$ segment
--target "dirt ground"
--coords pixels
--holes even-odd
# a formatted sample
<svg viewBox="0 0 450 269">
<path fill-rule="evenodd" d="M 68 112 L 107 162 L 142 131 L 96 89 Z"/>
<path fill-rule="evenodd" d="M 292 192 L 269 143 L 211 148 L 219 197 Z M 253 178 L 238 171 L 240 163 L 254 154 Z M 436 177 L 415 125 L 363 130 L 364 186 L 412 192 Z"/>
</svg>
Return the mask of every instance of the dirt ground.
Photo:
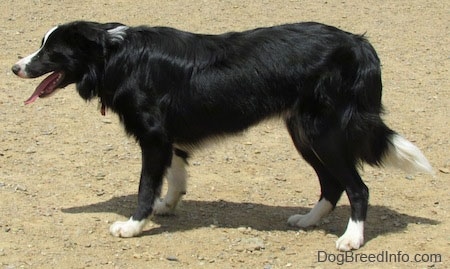
<svg viewBox="0 0 450 269">
<path fill-rule="evenodd" d="M 35 51 L 47 30 L 57 24 L 74 20 L 118 21 L 131 25 L 164 25 L 195 32 L 218 33 L 299 21 L 318 21 L 336 26 L 355 33 L 365 33 L 376 48 L 383 63 L 385 118 L 389 125 L 419 146 L 436 169 L 436 176 L 420 175 L 408 176 L 397 170 L 364 167 L 362 174 L 371 191 L 370 206 L 365 235 L 366 244 L 352 255 L 396 254 L 397 259 L 374 261 L 347 259 L 344 268 L 450 268 L 450 158 L 449 153 L 450 67 L 450 3 L 440 0 L 361 1 L 357 0 L 290 1 L 284 0 L 214 1 L 210 0 L 74 1 L 22 1 L 2 0 L 0 4 L 0 240 L 0 268 L 262 268 L 337 268 L 342 256 L 335 249 L 334 242 L 344 232 L 349 215 L 349 204 L 345 195 L 334 211 L 315 228 L 303 231 L 289 227 L 286 222 L 289 215 L 308 212 L 319 196 L 319 184 L 313 171 L 297 154 L 282 124 L 277 121 L 265 122 L 241 135 L 211 145 L 191 158 L 189 190 L 175 216 L 154 218 L 141 237 L 126 239 L 112 237 L 107 230 L 113 221 L 127 219 L 134 210 L 140 167 L 140 152 L 135 142 L 125 135 L 115 115 L 101 116 L 96 102 L 84 103 L 71 85 L 51 98 L 26 106 L 22 103 L 32 92 L 40 80 L 22 80 L 12 75 L 10 68 L 19 58 Z"/>
</svg>

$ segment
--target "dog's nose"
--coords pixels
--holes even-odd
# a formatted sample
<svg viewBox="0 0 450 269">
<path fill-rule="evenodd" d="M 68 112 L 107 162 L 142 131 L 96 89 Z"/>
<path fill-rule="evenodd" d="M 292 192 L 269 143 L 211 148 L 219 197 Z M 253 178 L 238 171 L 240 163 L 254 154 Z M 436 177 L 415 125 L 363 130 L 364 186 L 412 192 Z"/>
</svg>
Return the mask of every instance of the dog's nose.
<svg viewBox="0 0 450 269">
<path fill-rule="evenodd" d="M 21 69 L 20 65 L 16 64 L 12 66 L 12 72 L 17 75 L 19 75 L 19 73 L 21 70 Z"/>
</svg>

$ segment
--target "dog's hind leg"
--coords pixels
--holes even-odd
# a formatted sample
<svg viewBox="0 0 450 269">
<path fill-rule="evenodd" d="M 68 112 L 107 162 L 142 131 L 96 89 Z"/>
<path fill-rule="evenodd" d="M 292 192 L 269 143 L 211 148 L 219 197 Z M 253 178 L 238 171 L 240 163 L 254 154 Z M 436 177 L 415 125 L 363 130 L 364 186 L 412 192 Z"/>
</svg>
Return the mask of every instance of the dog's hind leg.
<svg viewBox="0 0 450 269">
<path fill-rule="evenodd" d="M 322 194 L 320 200 L 312 210 L 306 215 L 295 215 L 290 217 L 288 221 L 291 225 L 303 227 L 317 223 L 320 219 L 334 208 L 344 189 L 350 201 L 351 209 L 351 216 L 345 233 L 337 240 L 336 245 L 337 249 L 344 251 L 357 249 L 364 244 L 364 223 L 367 214 L 368 200 L 368 189 L 359 175 L 355 165 L 355 160 L 348 148 L 344 132 L 329 119 L 325 117 L 306 115 L 302 120 L 299 115 L 295 115 L 287 120 L 287 126 L 297 148 L 301 152 L 303 157 L 313 166 L 320 180 Z"/>
<path fill-rule="evenodd" d="M 183 151 L 176 149 L 172 157 L 171 166 L 168 168 L 166 176 L 168 184 L 168 189 L 166 195 L 163 199 L 156 199 L 153 209 L 153 213 L 157 215 L 165 215 L 172 214 L 178 204 L 181 200 L 182 196 L 186 194 L 187 186 L 187 172 L 185 167 L 187 163 L 187 153 Z"/>
<path fill-rule="evenodd" d="M 288 220 L 288 225 L 295 226 L 302 228 L 306 228 L 317 224 L 321 219 L 332 211 L 342 194 L 343 188 L 340 184 L 337 179 L 332 176 L 324 166 L 320 160 L 310 148 L 302 143 L 302 139 L 299 132 L 299 127 L 296 119 L 291 118 L 286 121 L 287 127 L 296 148 L 307 162 L 313 167 L 317 174 L 320 182 L 321 190 L 321 195 L 319 200 L 309 213 L 305 214 L 306 215 L 298 214 L 292 215 Z"/>
<path fill-rule="evenodd" d="M 308 150 L 302 149 L 301 151 L 302 155 L 308 163 L 312 165 L 316 172 L 318 176 L 321 188 L 321 194 L 319 200 L 311 210 L 310 212 L 304 215 L 299 214 L 293 215 L 288 219 L 288 225 L 304 228 L 315 225 L 324 217 L 330 213 L 335 207 L 343 192 L 343 188 L 337 180 L 318 162 L 317 158 L 311 157 L 308 152 Z"/>
<path fill-rule="evenodd" d="M 329 173 L 334 176 L 345 190 L 350 202 L 351 214 L 349 222 L 346 231 L 336 242 L 336 249 L 343 251 L 347 251 L 360 248 L 364 243 L 364 223 L 366 219 L 368 204 L 369 192 L 367 187 L 363 182 L 355 166 L 355 161 L 347 149 L 345 140 L 340 131 L 334 130 L 314 139 L 314 141 L 311 146 L 312 149 Z"/>
</svg>

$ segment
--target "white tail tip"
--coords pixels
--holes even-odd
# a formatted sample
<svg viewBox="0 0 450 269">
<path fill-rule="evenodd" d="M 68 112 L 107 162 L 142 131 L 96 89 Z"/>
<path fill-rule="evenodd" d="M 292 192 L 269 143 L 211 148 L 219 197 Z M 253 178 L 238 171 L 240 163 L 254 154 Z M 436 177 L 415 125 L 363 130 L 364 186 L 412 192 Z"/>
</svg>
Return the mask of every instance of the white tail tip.
<svg viewBox="0 0 450 269">
<path fill-rule="evenodd" d="M 398 134 L 393 134 L 390 138 L 388 151 L 382 162 L 385 165 L 393 166 L 401 169 L 408 173 L 423 172 L 423 173 L 434 174 L 433 168 L 428 161 L 421 151 L 414 145 L 410 142 Z"/>
</svg>

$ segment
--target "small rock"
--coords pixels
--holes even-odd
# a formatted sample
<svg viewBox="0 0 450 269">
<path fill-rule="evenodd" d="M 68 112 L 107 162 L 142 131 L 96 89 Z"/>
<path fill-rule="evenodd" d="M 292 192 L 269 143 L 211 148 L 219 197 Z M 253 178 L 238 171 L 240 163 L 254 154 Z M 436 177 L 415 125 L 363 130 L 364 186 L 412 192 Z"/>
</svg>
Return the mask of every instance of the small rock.
<svg viewBox="0 0 450 269">
<path fill-rule="evenodd" d="M 243 233 L 246 232 L 247 228 L 245 227 L 238 227 L 237 229 L 238 231 Z"/>
<path fill-rule="evenodd" d="M 169 261 L 179 261 L 177 257 L 173 256 L 168 256 L 166 259 Z"/>
<path fill-rule="evenodd" d="M 36 151 L 35 147 L 31 146 L 33 147 L 28 147 L 30 148 L 26 149 L 25 153 L 30 154 L 36 153 Z"/>
<path fill-rule="evenodd" d="M 96 193 L 97 196 L 103 196 L 105 193 L 106 192 L 102 190 L 98 190 Z"/>
<path fill-rule="evenodd" d="M 106 176 L 106 174 L 101 172 L 99 173 L 94 177 L 98 180 L 104 180 Z"/>
<path fill-rule="evenodd" d="M 450 170 L 446 168 L 442 167 L 440 168 L 439 169 L 439 170 L 441 173 L 448 174 L 450 173 Z"/>
<path fill-rule="evenodd" d="M 19 191 L 26 192 L 27 191 L 27 187 L 23 185 L 18 185 L 15 187 L 15 191 Z"/>
<path fill-rule="evenodd" d="M 266 248 L 265 247 L 263 240 L 260 238 L 255 237 L 253 238 L 243 239 L 243 243 L 246 250 L 249 251 L 259 251 Z"/>
<path fill-rule="evenodd" d="M 103 149 L 105 152 L 114 150 L 114 146 L 112 145 L 108 145 Z"/>
</svg>

